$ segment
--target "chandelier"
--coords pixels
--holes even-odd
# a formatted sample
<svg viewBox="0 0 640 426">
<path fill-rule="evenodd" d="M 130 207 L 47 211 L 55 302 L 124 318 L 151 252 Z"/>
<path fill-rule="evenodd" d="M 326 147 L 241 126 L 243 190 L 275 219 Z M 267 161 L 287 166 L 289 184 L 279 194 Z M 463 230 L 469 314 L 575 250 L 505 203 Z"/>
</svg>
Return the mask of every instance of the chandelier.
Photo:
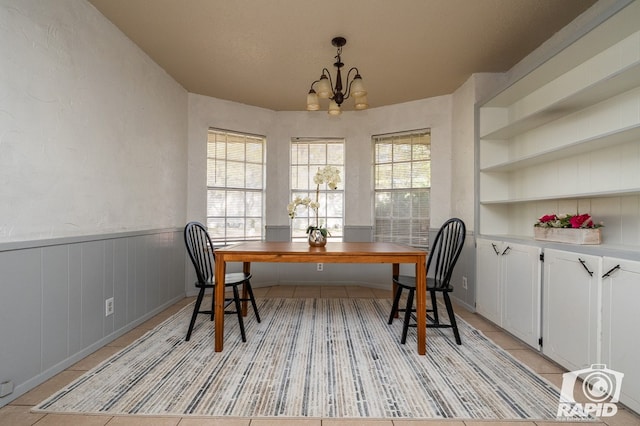
<svg viewBox="0 0 640 426">
<path fill-rule="evenodd" d="M 341 69 L 344 65 L 341 60 L 342 48 L 346 43 L 346 39 L 342 37 L 336 37 L 332 39 L 332 45 L 337 48 L 336 61 L 333 65 L 337 68 L 337 72 L 335 82 L 335 88 L 330 72 L 324 67 L 320 79 L 313 82 L 307 96 L 307 111 L 316 111 L 320 109 L 319 98 L 328 99 L 330 100 L 328 113 L 331 115 L 340 115 L 342 102 L 352 96 L 355 98 L 355 109 L 362 110 L 368 107 L 366 92 L 361 77 L 357 68 L 353 67 L 348 71 L 346 81 L 346 89 L 343 93 L 343 87 Z M 350 80 L 352 72 L 354 72 L 353 78 Z"/>
</svg>

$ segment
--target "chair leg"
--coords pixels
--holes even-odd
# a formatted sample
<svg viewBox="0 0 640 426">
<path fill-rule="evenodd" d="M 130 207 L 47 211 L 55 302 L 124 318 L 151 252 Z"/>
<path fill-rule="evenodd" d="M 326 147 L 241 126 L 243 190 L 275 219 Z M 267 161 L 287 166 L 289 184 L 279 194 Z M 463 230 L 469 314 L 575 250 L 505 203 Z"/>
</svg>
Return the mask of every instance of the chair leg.
<svg viewBox="0 0 640 426">
<path fill-rule="evenodd" d="M 185 341 L 189 341 L 200 308 L 204 295 L 205 291 L 205 287 L 201 287 L 195 304 L 192 316 L 190 323 Z"/>
<path fill-rule="evenodd" d="M 405 312 L 405 316 L 403 324 L 403 329 L 401 341 L 401 345 L 406 343 L 407 334 L 410 322 L 413 304 L 414 294 L 415 291 L 412 289 L 408 289 L 409 292 L 407 298 L 407 302 Z"/>
<path fill-rule="evenodd" d="M 244 325 L 239 293 L 237 285 L 232 285 L 233 292 L 233 296 L 239 323 L 241 333 L 242 341 L 246 343 L 246 337 Z"/>
<path fill-rule="evenodd" d="M 438 323 L 439 325 L 439 320 L 437 302 L 435 291 L 429 291 L 430 295 L 432 307 L 431 311 L 433 312 L 433 323 L 437 325 Z"/>
<path fill-rule="evenodd" d="M 400 300 L 403 288 L 397 285 L 397 289 L 395 297 L 393 303 L 391 311 L 391 313 L 388 320 L 388 324 L 392 324 L 392 322 L 394 318 L 398 311 L 399 301 Z"/>
<path fill-rule="evenodd" d="M 461 345 L 461 340 L 456 321 L 455 316 L 451 302 L 448 293 L 444 292 L 443 295 L 445 303 L 449 317 L 450 323 L 453 330 L 456 342 L 459 345 Z"/>
<path fill-rule="evenodd" d="M 258 311 L 257 305 L 254 296 L 251 285 L 249 280 L 248 279 L 245 283 L 245 287 L 248 293 L 250 301 L 252 305 L 257 322 L 260 323 L 261 321 Z"/>
</svg>

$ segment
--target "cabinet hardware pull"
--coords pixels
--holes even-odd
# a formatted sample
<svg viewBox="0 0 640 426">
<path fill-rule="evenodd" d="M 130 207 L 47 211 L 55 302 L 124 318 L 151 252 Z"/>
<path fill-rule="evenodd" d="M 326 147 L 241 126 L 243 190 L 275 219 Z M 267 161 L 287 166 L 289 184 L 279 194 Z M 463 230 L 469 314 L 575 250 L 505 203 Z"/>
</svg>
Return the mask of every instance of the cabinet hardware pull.
<svg viewBox="0 0 640 426">
<path fill-rule="evenodd" d="M 507 246 L 503 252 L 502 251 L 502 255 L 504 255 L 509 251 L 511 250 L 510 246 Z"/>
<path fill-rule="evenodd" d="M 578 259 L 579 261 L 590 276 L 593 276 L 593 271 L 590 271 L 587 266 L 584 260 L 579 258 Z"/>
<path fill-rule="evenodd" d="M 612 268 L 602 276 L 602 278 L 606 278 L 607 277 L 616 270 L 620 268 L 620 266 L 619 264 Z"/>
<path fill-rule="evenodd" d="M 496 245 L 493 243 L 491 244 L 494 251 L 496 255 L 499 255 L 500 253 L 497 249 Z"/>
</svg>

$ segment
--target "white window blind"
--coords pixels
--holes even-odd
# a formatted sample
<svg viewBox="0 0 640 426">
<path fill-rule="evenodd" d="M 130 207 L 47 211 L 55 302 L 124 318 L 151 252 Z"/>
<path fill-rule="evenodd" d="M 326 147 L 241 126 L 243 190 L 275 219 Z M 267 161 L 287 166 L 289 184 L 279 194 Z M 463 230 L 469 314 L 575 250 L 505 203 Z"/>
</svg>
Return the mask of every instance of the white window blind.
<svg viewBox="0 0 640 426">
<path fill-rule="evenodd" d="M 375 241 L 403 243 L 418 247 L 428 247 L 430 216 L 431 160 L 430 149 L 430 132 L 425 130 L 406 133 L 373 136 L 374 152 L 374 218 L 375 222 L 374 237 Z"/>
<path fill-rule="evenodd" d="M 295 138 L 291 141 L 291 200 L 298 196 L 302 198 L 309 197 L 315 202 L 317 186 L 314 182 L 314 177 L 317 171 L 327 165 L 333 166 L 340 170 L 340 176 L 342 180 L 335 191 L 327 188 L 326 184 L 320 184 L 318 199 L 320 206 L 319 211 L 319 224 L 316 223 L 316 218 L 313 210 L 302 206 L 297 209 L 295 218 L 291 220 L 293 241 L 305 239 L 308 226 L 325 226 L 331 235 L 327 238 L 331 241 L 342 241 L 343 235 L 344 191 L 344 139 L 317 139 Z"/>
<path fill-rule="evenodd" d="M 209 129 L 207 148 L 207 225 L 212 241 L 226 243 L 247 240 L 261 240 L 263 236 L 263 222 L 265 167 L 264 160 L 265 138 L 260 136 Z"/>
</svg>

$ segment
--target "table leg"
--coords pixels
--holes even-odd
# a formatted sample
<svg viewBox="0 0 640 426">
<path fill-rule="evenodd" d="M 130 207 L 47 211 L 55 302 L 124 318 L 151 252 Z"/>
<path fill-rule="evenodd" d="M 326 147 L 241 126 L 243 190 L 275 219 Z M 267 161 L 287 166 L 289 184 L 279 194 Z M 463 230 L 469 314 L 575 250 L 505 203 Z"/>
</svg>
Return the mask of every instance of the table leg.
<svg viewBox="0 0 640 426">
<path fill-rule="evenodd" d="M 224 310 L 225 288 L 224 283 L 225 281 L 226 265 L 223 254 L 216 254 L 215 271 L 215 282 L 216 284 L 214 288 L 215 296 L 215 304 L 214 311 L 215 324 L 214 347 L 215 352 L 220 352 L 223 350 L 224 330 Z"/>
<path fill-rule="evenodd" d="M 426 266 L 424 262 L 418 262 L 416 265 L 416 308 L 417 330 L 417 349 L 419 355 L 426 355 L 426 272 Z"/>
<path fill-rule="evenodd" d="M 242 307 L 242 314 L 243 316 L 247 316 L 247 307 L 248 291 L 245 283 L 243 283 L 242 290 L 242 300 L 243 298 Z M 246 274 L 250 274 L 250 266 L 251 266 L 250 262 L 244 262 L 243 265 L 243 273 Z"/>
</svg>

